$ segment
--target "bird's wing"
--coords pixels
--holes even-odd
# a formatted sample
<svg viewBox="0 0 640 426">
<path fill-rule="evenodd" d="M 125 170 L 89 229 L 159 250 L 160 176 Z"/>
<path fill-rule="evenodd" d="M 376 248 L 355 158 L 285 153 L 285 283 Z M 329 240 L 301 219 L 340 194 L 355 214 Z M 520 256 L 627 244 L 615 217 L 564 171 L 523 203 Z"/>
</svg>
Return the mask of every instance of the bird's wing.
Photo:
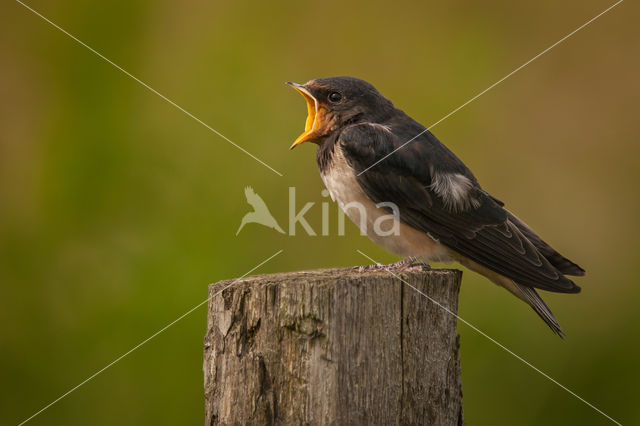
<svg viewBox="0 0 640 426">
<path fill-rule="evenodd" d="M 254 191 L 252 187 L 245 187 L 245 195 L 248 203 L 253 207 L 256 212 L 260 212 L 269 211 L 263 199 Z"/>
<path fill-rule="evenodd" d="M 379 164 L 365 171 L 370 166 L 392 152 L 418 133 L 420 129 L 392 125 L 391 130 L 379 125 L 363 123 L 344 128 L 337 143 L 356 172 L 358 182 L 368 196 L 375 202 L 394 202 L 399 209 L 401 221 L 428 234 L 446 246 L 482 265 L 513 280 L 521 285 L 557 292 L 577 292 L 581 289 L 568 279 L 551 264 L 509 218 L 508 212 L 503 208 L 501 203 L 482 190 L 474 176 L 461 161 L 428 131 L 385 159 Z"/>
<path fill-rule="evenodd" d="M 525 223 L 512 213 L 508 212 L 510 221 L 521 231 L 526 238 L 530 240 L 542 255 L 557 269 L 565 275 L 582 276 L 586 274 L 585 270 L 575 263 L 568 259 L 558 252 L 541 238 Z"/>
<path fill-rule="evenodd" d="M 256 194 L 251 186 L 247 186 L 246 188 L 245 186 L 245 196 L 248 202 L 249 202 L 250 199 L 254 198 Z"/>
</svg>

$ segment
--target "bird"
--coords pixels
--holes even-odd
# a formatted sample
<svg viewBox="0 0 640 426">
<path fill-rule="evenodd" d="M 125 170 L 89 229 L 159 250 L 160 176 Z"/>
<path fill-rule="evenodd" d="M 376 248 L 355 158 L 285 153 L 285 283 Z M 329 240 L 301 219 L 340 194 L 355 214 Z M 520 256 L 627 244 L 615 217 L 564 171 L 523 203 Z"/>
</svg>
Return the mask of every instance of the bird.
<svg viewBox="0 0 640 426">
<path fill-rule="evenodd" d="M 585 270 L 555 250 L 528 225 L 505 207 L 504 203 L 484 190 L 468 167 L 430 131 L 397 107 L 368 82 L 354 77 L 339 76 L 313 79 L 303 84 L 286 82 L 303 96 L 307 104 L 307 116 L 304 131 L 293 143 L 290 150 L 305 142 L 316 143 L 316 161 L 323 181 L 332 198 L 372 241 L 404 259 L 386 267 L 403 268 L 417 261 L 427 264 L 433 261 L 456 262 L 484 276 L 528 304 L 556 334 L 563 338 L 565 334 L 554 315 L 536 290 L 563 293 L 579 293 L 582 289 L 566 276 L 585 276 Z M 383 214 L 389 215 L 390 207 L 380 208 L 381 203 L 393 203 L 399 213 L 395 221 L 399 232 L 375 232 L 371 225 Z M 344 208 L 355 203 L 363 208 Z"/>
<path fill-rule="evenodd" d="M 253 207 L 254 211 L 245 214 L 242 219 L 239 227 L 236 233 L 236 237 L 243 227 L 248 223 L 258 223 L 273 229 L 283 234 L 285 233 L 270 212 L 263 199 L 254 191 L 252 187 L 249 186 L 245 188 L 245 196 L 248 203 Z"/>
</svg>

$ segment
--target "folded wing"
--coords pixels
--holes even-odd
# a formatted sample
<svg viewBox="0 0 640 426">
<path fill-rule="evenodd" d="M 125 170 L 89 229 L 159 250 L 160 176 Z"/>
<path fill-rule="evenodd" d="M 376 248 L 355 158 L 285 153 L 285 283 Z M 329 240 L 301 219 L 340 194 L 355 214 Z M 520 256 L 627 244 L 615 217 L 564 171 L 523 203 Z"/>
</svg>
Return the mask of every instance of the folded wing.
<svg viewBox="0 0 640 426">
<path fill-rule="evenodd" d="M 395 203 L 400 211 L 400 220 L 413 227 L 427 233 L 448 247 L 480 264 L 513 280 L 523 286 L 564 293 L 576 293 L 581 289 L 563 274 L 581 275 L 585 272 L 577 265 L 560 255 L 541 239 L 523 222 L 502 207 L 502 203 L 486 193 L 466 166 L 428 131 L 368 170 L 366 169 L 401 146 L 424 128 L 414 121 L 409 125 L 403 120 L 386 127 L 364 124 L 351 125 L 342 132 L 338 142 L 356 173 L 358 182 L 369 197 L 377 203 L 386 201 Z"/>
</svg>

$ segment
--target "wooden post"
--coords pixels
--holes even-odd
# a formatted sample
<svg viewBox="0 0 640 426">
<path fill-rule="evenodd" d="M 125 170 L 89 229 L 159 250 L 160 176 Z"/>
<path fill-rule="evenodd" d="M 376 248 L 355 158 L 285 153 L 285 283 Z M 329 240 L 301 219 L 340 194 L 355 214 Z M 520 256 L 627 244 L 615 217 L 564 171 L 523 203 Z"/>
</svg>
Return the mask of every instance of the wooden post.
<svg viewBox="0 0 640 426">
<path fill-rule="evenodd" d="M 306 424 L 402 424 L 463 425 L 459 349 L 455 317 L 385 271 L 358 272 L 352 269 L 328 269 L 250 277 L 240 280 L 217 296 L 211 297 L 234 281 L 223 281 L 211 285 L 204 358 L 206 425 L 265 424 L 299 425 Z M 397 273 L 403 279 L 456 314 L 461 272 L 452 270 L 423 271 L 413 268 Z"/>
</svg>

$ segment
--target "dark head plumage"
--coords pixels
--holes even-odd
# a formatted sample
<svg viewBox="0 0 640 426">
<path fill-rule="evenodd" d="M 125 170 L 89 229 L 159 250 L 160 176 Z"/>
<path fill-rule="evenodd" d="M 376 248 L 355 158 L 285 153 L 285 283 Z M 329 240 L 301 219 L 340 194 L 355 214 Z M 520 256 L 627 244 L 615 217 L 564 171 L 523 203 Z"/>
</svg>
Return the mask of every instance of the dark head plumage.
<svg viewBox="0 0 640 426">
<path fill-rule="evenodd" d="M 381 121 L 393 113 L 395 108 L 392 102 L 379 93 L 375 87 L 366 81 L 357 78 L 345 76 L 313 79 L 304 84 L 286 82 L 300 92 L 307 101 L 308 115 L 304 133 L 293 143 L 292 148 L 301 143 L 308 141 L 320 144 L 329 135 L 350 124 L 366 121 L 371 122 Z"/>
</svg>

